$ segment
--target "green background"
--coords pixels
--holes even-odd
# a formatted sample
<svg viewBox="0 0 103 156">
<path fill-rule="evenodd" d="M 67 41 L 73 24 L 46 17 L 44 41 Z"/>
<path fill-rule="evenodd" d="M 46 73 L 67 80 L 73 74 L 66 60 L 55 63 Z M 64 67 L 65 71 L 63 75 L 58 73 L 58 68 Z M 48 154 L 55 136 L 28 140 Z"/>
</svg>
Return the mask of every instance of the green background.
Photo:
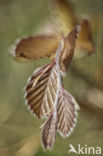
<svg viewBox="0 0 103 156">
<path fill-rule="evenodd" d="M 24 93 L 23 89 L 26 84 L 28 78 L 35 69 L 40 66 L 47 63 L 48 59 L 40 60 L 28 63 L 19 63 L 12 59 L 9 55 L 9 51 L 10 47 L 14 42 L 15 40 L 24 36 L 35 34 L 38 28 L 49 14 L 48 2 L 51 0 L 0 0 L 0 156 L 55 156 L 68 156 L 69 144 L 73 144 L 76 149 L 78 144 L 96 147 L 96 146 L 100 146 L 103 153 L 103 0 L 72 0 L 76 8 L 76 11 L 80 17 L 83 15 L 88 15 L 92 26 L 93 37 L 95 45 L 95 52 L 91 57 L 85 56 L 78 59 L 73 60 L 72 64 L 64 80 L 64 85 L 67 90 L 75 96 L 81 108 L 79 113 L 77 126 L 71 136 L 67 139 L 63 139 L 57 134 L 55 143 L 54 147 L 52 151 L 44 151 L 41 145 L 40 138 L 40 126 L 43 121 L 38 119 L 31 115 L 25 104 L 25 100 L 23 99 Z M 70 154 L 71 156 L 76 154 Z"/>
</svg>

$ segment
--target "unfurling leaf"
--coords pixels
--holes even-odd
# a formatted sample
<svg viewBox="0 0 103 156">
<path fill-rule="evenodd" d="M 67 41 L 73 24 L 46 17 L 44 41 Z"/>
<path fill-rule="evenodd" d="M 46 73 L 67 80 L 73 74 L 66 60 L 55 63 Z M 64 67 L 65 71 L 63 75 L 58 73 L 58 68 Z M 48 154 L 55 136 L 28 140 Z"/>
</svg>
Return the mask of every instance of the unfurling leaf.
<svg viewBox="0 0 103 156">
<path fill-rule="evenodd" d="M 56 134 L 57 120 L 56 112 L 55 111 L 57 110 L 55 110 L 51 112 L 48 118 L 42 127 L 43 128 L 42 133 L 41 139 L 43 144 L 43 147 L 46 149 L 52 149 L 52 148 L 54 144 Z"/>
<path fill-rule="evenodd" d="M 77 112 L 79 109 L 79 107 L 75 100 L 67 91 L 62 88 L 61 88 L 60 92 L 59 99 L 57 107 L 57 119 L 58 117 L 57 130 L 59 131 L 60 135 L 64 137 L 65 138 L 69 136 L 73 130 L 76 123 L 77 116 Z"/>
<path fill-rule="evenodd" d="M 78 34 L 79 33 L 81 28 L 78 26 L 76 26 L 67 36 L 64 40 L 63 44 L 64 43 L 62 50 L 63 49 L 60 54 L 59 62 L 60 66 L 60 71 L 61 69 L 62 73 L 66 73 L 68 69 L 69 65 L 71 62 L 74 55 L 75 46 Z"/>
<path fill-rule="evenodd" d="M 43 128 L 42 132 L 42 136 L 41 138 L 43 145 L 44 148 L 47 149 L 52 149 L 52 148 L 54 144 L 56 135 L 56 131 L 58 131 L 62 137 L 66 138 L 67 136 L 68 138 L 72 131 L 73 132 L 76 123 L 77 117 L 77 112 L 79 109 L 79 107 L 77 103 L 73 97 L 65 90 L 61 87 L 60 86 L 58 101 L 57 106 L 57 110 L 56 107 L 53 108 L 48 118 L 44 124 L 43 124 L 42 128 Z"/>
<path fill-rule="evenodd" d="M 26 99 L 28 106 L 29 104 L 30 109 L 33 113 L 37 115 L 38 118 L 45 118 L 50 113 L 52 108 L 53 108 L 55 101 L 55 99 L 57 95 L 57 91 L 59 86 L 58 82 L 57 71 L 56 63 L 54 60 L 53 62 L 47 65 L 36 70 L 32 75 L 28 82 L 26 89 Z"/>
</svg>

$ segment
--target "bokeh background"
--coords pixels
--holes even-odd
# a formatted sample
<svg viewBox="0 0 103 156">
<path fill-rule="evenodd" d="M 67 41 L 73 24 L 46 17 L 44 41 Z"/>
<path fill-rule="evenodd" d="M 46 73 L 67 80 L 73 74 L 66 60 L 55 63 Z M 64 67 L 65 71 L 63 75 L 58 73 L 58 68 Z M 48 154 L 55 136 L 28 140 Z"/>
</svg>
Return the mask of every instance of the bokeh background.
<svg viewBox="0 0 103 156">
<path fill-rule="evenodd" d="M 28 78 L 35 69 L 40 66 L 48 62 L 48 59 L 25 63 L 19 63 L 12 59 L 9 55 L 9 49 L 16 39 L 20 38 L 26 35 L 30 35 L 35 34 L 39 26 L 42 26 L 42 22 L 49 16 L 50 12 L 49 13 L 48 3 L 51 0 L 0 0 L 0 156 L 54 156 L 67 156 L 68 154 L 69 146 L 70 142 L 76 149 L 78 144 L 90 146 L 100 146 L 103 153 L 103 0 L 72 0 L 75 6 L 76 11 L 80 17 L 83 15 L 88 15 L 89 17 L 92 28 L 93 37 L 95 45 L 95 53 L 89 57 L 85 56 L 81 58 L 73 60 L 72 64 L 64 80 L 64 85 L 67 90 L 76 98 L 81 108 L 79 113 L 77 126 L 72 134 L 68 139 L 64 139 L 57 134 L 55 143 L 54 147 L 52 151 L 44 151 L 42 147 L 41 148 L 40 135 L 41 130 L 40 125 L 44 122 L 41 120 L 39 120 L 31 115 L 25 104 L 25 100 L 23 99 L 24 93 L 23 89 L 26 84 Z"/>
</svg>

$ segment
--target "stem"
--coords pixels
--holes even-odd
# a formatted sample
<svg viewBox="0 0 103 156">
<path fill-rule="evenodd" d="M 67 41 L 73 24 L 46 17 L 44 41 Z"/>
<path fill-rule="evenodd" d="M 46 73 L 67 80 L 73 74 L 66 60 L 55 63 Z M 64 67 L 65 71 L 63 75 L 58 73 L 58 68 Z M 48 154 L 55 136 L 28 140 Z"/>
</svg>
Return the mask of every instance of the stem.
<svg viewBox="0 0 103 156">
<path fill-rule="evenodd" d="M 57 116 L 57 107 L 59 96 L 60 88 L 62 84 L 61 76 L 59 63 L 59 59 L 62 47 L 63 42 L 61 40 L 61 42 L 56 52 L 56 63 L 57 69 L 57 73 L 58 77 L 57 75 L 58 81 L 58 85 L 57 94 L 54 105 L 54 112 L 56 118 Z"/>
</svg>

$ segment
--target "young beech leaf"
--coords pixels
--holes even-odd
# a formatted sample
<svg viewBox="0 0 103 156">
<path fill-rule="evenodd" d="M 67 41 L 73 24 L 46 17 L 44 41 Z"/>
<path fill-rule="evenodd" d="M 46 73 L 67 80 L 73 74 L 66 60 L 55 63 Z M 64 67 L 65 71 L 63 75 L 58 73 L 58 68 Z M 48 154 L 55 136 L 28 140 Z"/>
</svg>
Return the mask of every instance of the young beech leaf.
<svg viewBox="0 0 103 156">
<path fill-rule="evenodd" d="M 57 96 L 58 85 L 57 69 L 55 59 L 53 62 L 36 70 L 32 75 L 29 80 L 26 89 L 26 93 L 25 98 L 26 96 L 26 101 L 28 105 L 29 106 L 31 111 L 39 118 L 44 118 L 50 113 L 52 108 L 53 108 L 56 96 Z"/>
<path fill-rule="evenodd" d="M 43 123 L 42 129 L 43 127 L 41 139 L 43 144 L 43 147 L 46 149 L 52 149 L 55 141 L 56 134 L 57 120 L 57 116 L 54 114 L 56 113 L 54 109 L 50 114 L 48 118 L 44 124 Z"/>
<path fill-rule="evenodd" d="M 77 112 L 79 109 L 79 107 L 76 101 L 73 97 L 73 96 L 68 93 L 67 91 L 62 88 L 61 88 L 59 96 L 59 99 L 57 107 L 57 116 L 58 120 L 57 125 L 57 129 L 61 136 L 63 136 L 65 138 L 69 136 L 73 130 L 75 126 L 77 117 Z"/>
</svg>

